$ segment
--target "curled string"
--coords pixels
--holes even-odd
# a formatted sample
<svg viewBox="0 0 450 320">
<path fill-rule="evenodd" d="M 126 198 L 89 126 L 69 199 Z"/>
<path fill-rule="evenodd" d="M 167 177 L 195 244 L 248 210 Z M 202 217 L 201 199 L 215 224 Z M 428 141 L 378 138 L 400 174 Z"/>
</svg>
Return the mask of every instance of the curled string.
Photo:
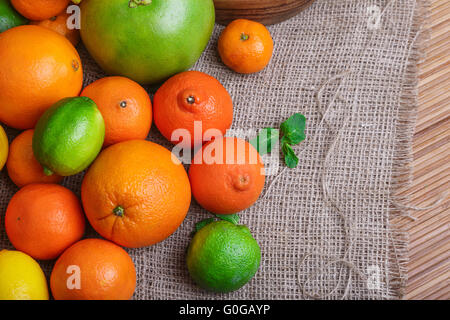
<svg viewBox="0 0 450 320">
<path fill-rule="evenodd" d="M 344 259 L 334 258 L 324 254 L 316 253 L 308 253 L 304 255 L 299 264 L 299 270 L 301 267 L 309 257 L 316 256 L 320 257 L 329 261 L 324 267 L 325 268 L 336 264 L 340 264 L 346 267 L 350 270 L 355 272 L 362 280 L 367 280 L 367 276 L 359 270 L 359 268 L 354 264 Z M 323 299 L 331 295 L 336 292 L 340 285 L 339 281 L 334 288 L 329 292 L 325 294 L 321 295 L 317 293 L 313 293 L 307 292 L 305 288 L 306 284 L 319 274 L 322 270 L 318 269 L 311 273 L 302 284 L 302 280 L 300 278 L 300 271 L 298 274 L 298 283 L 301 289 L 303 296 L 308 297 L 314 299 Z M 344 294 L 340 299 L 345 299 L 348 293 L 350 287 L 348 281 L 347 283 Z M 351 279 L 351 274 L 349 274 L 348 278 Z"/>
<path fill-rule="evenodd" d="M 321 97 L 323 92 L 327 85 L 331 83 L 336 80 L 345 78 L 349 74 L 351 73 L 351 70 L 346 70 L 328 79 L 317 91 L 315 97 L 317 103 L 319 107 L 319 112 L 321 116 L 321 120 L 317 127 L 316 132 L 312 139 L 308 139 L 304 147 L 302 148 L 303 152 L 307 150 L 311 143 L 316 137 L 325 123 L 328 127 L 329 125 L 326 119 L 328 114 L 331 110 L 331 108 L 336 99 L 342 99 L 339 90 L 337 90 L 327 107 L 325 112 L 323 112 Z M 285 166 L 272 180 L 268 185 L 262 199 L 266 199 L 268 195 L 277 181 L 284 173 L 287 169 L 289 168 Z M 307 90 L 313 90 L 312 88 Z"/>
<path fill-rule="evenodd" d="M 444 191 L 446 192 L 441 193 L 438 197 L 431 205 L 423 207 L 402 204 L 399 200 L 394 200 L 393 203 L 397 208 L 398 209 L 404 211 L 411 211 L 418 212 L 430 210 L 434 209 L 440 206 L 447 197 L 448 193 L 448 191 Z M 418 219 L 407 212 L 407 213 L 400 215 L 404 217 L 408 218 L 414 221 L 417 221 Z"/>
</svg>

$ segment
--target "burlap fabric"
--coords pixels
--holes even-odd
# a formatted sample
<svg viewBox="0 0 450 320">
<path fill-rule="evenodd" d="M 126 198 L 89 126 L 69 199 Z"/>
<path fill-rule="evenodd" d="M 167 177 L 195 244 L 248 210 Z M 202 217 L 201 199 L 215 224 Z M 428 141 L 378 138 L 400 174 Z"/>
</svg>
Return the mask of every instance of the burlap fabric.
<svg viewBox="0 0 450 320">
<path fill-rule="evenodd" d="M 229 70 L 221 63 L 216 51 L 218 37 L 223 27 L 217 26 L 208 48 L 193 69 L 206 72 L 220 80 L 233 97 L 235 110 L 233 129 L 244 130 L 240 134 L 266 127 L 276 127 L 295 112 L 302 112 L 307 118 L 307 140 L 295 149 L 300 158 L 299 168 L 283 170 L 284 166 L 280 161 L 278 173 L 275 159 L 269 160 L 275 172 L 267 178 L 265 194 L 256 205 L 241 214 L 242 222 L 249 226 L 262 249 L 261 267 L 253 280 L 241 290 L 228 294 L 213 294 L 198 288 L 189 277 L 185 264 L 185 253 L 195 223 L 210 215 L 193 202 L 186 220 L 173 236 L 161 243 L 147 248 L 128 250 L 136 265 L 138 278 L 135 299 L 299 299 L 307 298 L 388 299 L 401 298 L 406 278 L 405 269 L 407 240 L 404 233 L 389 222 L 393 217 L 405 214 L 397 205 L 396 191 L 408 184 L 412 137 L 416 106 L 415 84 L 417 79 L 415 68 L 419 58 L 418 49 L 424 37 L 421 27 L 427 9 L 422 1 L 404 0 L 384 1 L 318 0 L 314 5 L 290 21 L 270 27 L 275 43 L 274 58 L 266 70 L 254 75 L 239 75 Z M 0 181 L 0 204 L 1 210 L 0 247 L 12 248 L 5 233 L 3 217 L 9 200 L 17 190 L 3 169 Z M 85 85 L 105 75 L 90 58 L 84 48 L 80 47 L 85 69 Z M 64 179 L 63 184 L 79 194 L 82 175 Z M 154 127 L 148 139 L 170 147 Z M 48 275 L 54 261 L 40 263 Z M 87 237 L 99 237 L 90 227 L 87 232 Z M 18 133 L 13 130 L 8 130 L 10 140 Z"/>
</svg>

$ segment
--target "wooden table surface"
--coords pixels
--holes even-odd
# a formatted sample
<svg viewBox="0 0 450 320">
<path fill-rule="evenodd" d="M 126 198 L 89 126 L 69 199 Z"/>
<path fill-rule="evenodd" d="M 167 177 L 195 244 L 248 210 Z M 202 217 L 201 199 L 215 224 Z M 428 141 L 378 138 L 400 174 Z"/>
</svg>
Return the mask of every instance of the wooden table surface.
<svg viewBox="0 0 450 320">
<path fill-rule="evenodd" d="M 427 207 L 431 205 L 443 194 L 450 189 L 450 60 L 450 0 L 433 0 L 431 4 L 431 13 L 427 24 L 431 31 L 431 37 L 426 49 L 427 56 L 425 61 L 420 65 L 418 117 L 414 139 L 413 183 L 407 192 L 411 197 L 413 206 Z M 414 222 L 405 218 L 402 222 L 410 237 L 408 274 L 409 278 L 406 291 L 405 299 L 450 299 L 450 286 L 449 282 L 450 268 L 450 253 L 449 212 L 450 194 L 447 194 L 442 204 L 431 210 L 410 213 L 418 219 Z"/>
</svg>

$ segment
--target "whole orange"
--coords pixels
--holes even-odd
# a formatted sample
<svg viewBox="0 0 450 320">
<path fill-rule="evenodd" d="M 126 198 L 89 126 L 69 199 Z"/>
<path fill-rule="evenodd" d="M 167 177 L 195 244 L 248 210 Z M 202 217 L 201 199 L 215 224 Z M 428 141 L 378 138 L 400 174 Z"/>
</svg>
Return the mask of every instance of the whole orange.
<svg viewBox="0 0 450 320">
<path fill-rule="evenodd" d="M 133 261 L 125 250 L 111 242 L 99 239 L 85 239 L 74 244 L 63 253 L 56 262 L 51 274 L 50 281 L 51 292 L 56 300 L 129 300 L 132 296 L 134 292 L 136 284 L 136 273 Z"/>
<path fill-rule="evenodd" d="M 207 74 L 196 71 L 188 71 L 176 75 L 165 82 L 156 93 L 154 97 L 154 115 L 155 123 L 162 135 L 171 142 L 176 144 L 181 142 L 183 145 L 190 146 L 203 143 L 205 132 L 210 129 L 217 129 L 223 136 L 231 126 L 233 118 L 233 103 L 229 94 L 219 81 Z M 176 129 L 186 129 L 189 133 L 192 139 L 185 141 L 182 139 L 172 135 Z M 194 131 L 194 121 L 201 121 L 202 128 L 201 135 L 195 136 Z"/>
<path fill-rule="evenodd" d="M 123 141 L 138 139 L 145 139 L 150 131 L 152 120 L 152 107 L 150 97 L 143 87 L 128 78 L 116 76 L 114 77 L 107 77 L 93 82 L 82 91 L 81 96 L 85 96 L 91 98 L 97 105 L 105 121 L 106 128 L 104 146 L 108 146 Z"/>
<path fill-rule="evenodd" d="M 244 140 L 238 138 L 224 137 L 213 141 L 203 146 L 203 148 L 196 153 L 189 171 L 189 176 L 194 197 L 202 207 L 211 212 L 218 214 L 231 214 L 239 212 L 249 207 L 257 201 L 263 189 L 265 181 L 264 165 L 258 153 L 254 147 Z"/>
<path fill-rule="evenodd" d="M 32 147 L 32 141 L 34 130 L 30 129 L 23 132 L 16 137 L 12 142 L 10 146 L 10 151 L 8 155 L 8 159 L 6 164 L 9 177 L 19 187 L 34 183 L 58 183 L 64 178 L 55 174 L 48 176 L 44 173 L 44 169 L 35 158 Z"/>
<path fill-rule="evenodd" d="M 70 15 L 65 12 L 63 12 L 58 15 L 52 17 L 48 19 L 40 21 L 31 21 L 30 24 L 37 25 L 47 28 L 51 30 L 55 31 L 65 37 L 75 46 L 79 43 L 80 39 L 80 32 L 77 28 L 72 29 L 68 29 L 67 22 L 70 17 Z"/>
<path fill-rule="evenodd" d="M 132 140 L 113 145 L 104 150 L 90 167 L 84 178 L 81 189 L 83 205 L 88 219 L 95 230 L 105 238 L 123 246 L 135 248 L 152 245 L 169 237 L 180 225 L 183 221 L 189 208 L 191 199 L 191 191 L 188 177 L 183 166 L 176 158 L 172 159 L 172 153 L 160 145 L 144 140 Z"/>
<path fill-rule="evenodd" d="M 219 38 L 218 45 L 218 50 L 221 58 L 225 65 L 237 72 L 246 74 L 259 72 L 267 66 L 271 59 L 274 47 L 273 40 L 269 31 L 263 24 L 257 22 L 244 19 L 238 19 L 231 22 L 223 31 Z"/>
<path fill-rule="evenodd" d="M 5 227 L 9 239 L 16 249 L 24 252 L 36 259 L 47 260 L 57 258 L 64 250 L 77 241 L 83 236 L 85 227 L 85 221 L 80 202 L 73 192 L 59 185 L 53 184 L 30 184 L 19 190 L 12 198 L 8 205 L 5 217 Z"/>
<path fill-rule="evenodd" d="M 67 7 L 71 0 L 11 0 L 11 4 L 13 5 L 15 9 L 25 17 L 31 20 L 43 20 L 48 19 L 59 14 Z"/>
<path fill-rule="evenodd" d="M 29 129 L 34 127 L 37 121 L 44 111 L 56 102 L 66 97 L 77 96 L 81 90 L 83 79 L 83 74 L 80 57 L 69 40 L 55 32 L 40 26 L 26 25 L 10 29 L 0 34 L 0 121 L 12 127 L 19 129 Z"/>
</svg>

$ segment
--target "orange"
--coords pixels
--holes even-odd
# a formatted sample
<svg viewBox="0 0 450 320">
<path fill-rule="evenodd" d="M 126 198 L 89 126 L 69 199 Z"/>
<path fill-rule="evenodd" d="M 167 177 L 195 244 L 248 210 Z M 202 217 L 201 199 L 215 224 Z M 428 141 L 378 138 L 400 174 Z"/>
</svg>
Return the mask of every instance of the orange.
<svg viewBox="0 0 450 320">
<path fill-rule="evenodd" d="M 50 285 L 53 296 L 56 300 L 129 300 L 132 296 L 134 292 L 136 284 L 136 271 L 132 260 L 126 251 L 118 246 L 108 241 L 97 239 L 86 239 L 76 243 L 66 250 L 56 262 L 51 274 L 50 281 Z"/>
<path fill-rule="evenodd" d="M 65 12 L 63 12 L 58 15 L 45 20 L 39 21 L 33 21 L 29 24 L 38 25 L 52 30 L 66 37 L 75 47 L 79 43 L 80 39 L 80 31 L 77 29 L 69 29 L 67 26 L 67 20 L 69 19 L 70 15 Z"/>
<path fill-rule="evenodd" d="M 83 180 L 81 189 L 82 201 L 87 217 L 93 228 L 105 238 L 122 246 L 135 248 L 152 245 L 169 237 L 182 224 L 190 205 L 191 191 L 188 177 L 184 168 L 177 158 L 172 158 L 172 153 L 160 145 L 144 140 L 132 140 L 113 145 L 104 150 L 90 167 Z"/>
<path fill-rule="evenodd" d="M 223 31 L 219 38 L 218 45 L 218 50 L 221 58 L 225 65 L 237 72 L 246 74 L 259 72 L 267 66 L 271 59 L 274 45 L 273 40 L 269 31 L 265 26 L 260 23 L 244 19 L 238 19 L 231 22 Z"/>
<path fill-rule="evenodd" d="M 55 175 L 48 176 L 44 174 L 44 169 L 35 158 L 32 147 L 32 141 L 34 130 L 31 129 L 23 132 L 14 139 L 11 144 L 7 162 L 6 164 L 9 177 L 18 187 L 22 187 L 28 184 L 35 183 L 58 183 L 64 178 L 54 174 Z"/>
<path fill-rule="evenodd" d="M 233 104 L 230 95 L 220 82 L 211 76 L 201 72 L 195 71 L 188 71 L 176 75 L 163 84 L 154 96 L 154 112 L 155 124 L 163 135 L 170 141 L 176 144 L 181 142 L 185 145 L 193 146 L 204 142 L 204 133 L 210 129 L 217 129 L 223 136 L 231 126 L 233 118 Z M 182 139 L 172 135 L 176 129 L 184 129 L 189 132 L 191 139 L 186 141 Z M 202 129 L 197 136 L 194 133 L 194 121 L 201 121 Z"/>
<path fill-rule="evenodd" d="M 262 192 L 265 182 L 264 165 L 256 149 L 243 139 L 227 137 L 214 140 L 207 144 L 200 150 L 196 153 L 189 171 L 189 176 L 194 197 L 201 206 L 212 213 L 221 214 L 231 214 L 239 212 L 246 209 L 256 202 Z"/>
<path fill-rule="evenodd" d="M 122 141 L 138 139 L 146 139 L 150 130 L 152 121 L 152 107 L 150 97 L 143 87 L 128 78 L 116 76 L 114 77 L 107 77 L 93 82 L 82 91 L 81 96 L 85 96 L 90 98 L 96 103 L 105 121 L 106 128 L 104 146 L 108 146 Z"/>
<path fill-rule="evenodd" d="M 0 34 L 0 121 L 12 127 L 19 129 L 28 129 L 33 128 L 42 113 L 56 102 L 66 97 L 77 96 L 81 90 L 83 79 L 83 74 L 80 57 L 71 43 L 64 37 L 53 31 L 39 26 L 26 25 L 10 29 Z"/>
<path fill-rule="evenodd" d="M 80 202 L 73 192 L 59 185 L 53 184 L 30 184 L 19 190 L 12 198 L 7 208 L 5 218 L 5 227 L 9 239 L 16 249 L 24 252 L 36 259 L 47 260 L 57 258 L 64 250 L 77 241 L 83 236 L 85 227 L 85 221 Z"/>
<path fill-rule="evenodd" d="M 13 5 L 15 9 L 25 17 L 31 20 L 45 20 L 57 15 L 63 11 L 69 4 L 70 0 L 11 0 L 11 4 Z"/>
</svg>

